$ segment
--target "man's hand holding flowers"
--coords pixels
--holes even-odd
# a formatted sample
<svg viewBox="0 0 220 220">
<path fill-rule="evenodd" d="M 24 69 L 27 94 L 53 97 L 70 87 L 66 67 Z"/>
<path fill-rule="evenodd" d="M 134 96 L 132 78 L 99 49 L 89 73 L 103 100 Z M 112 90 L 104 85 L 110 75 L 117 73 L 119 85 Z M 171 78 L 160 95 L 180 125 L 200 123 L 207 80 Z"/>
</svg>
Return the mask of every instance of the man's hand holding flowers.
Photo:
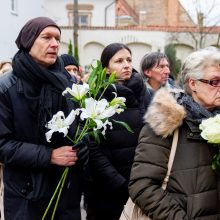
<svg viewBox="0 0 220 220">
<path fill-rule="evenodd" d="M 65 166 L 67 167 L 75 165 L 78 159 L 77 152 L 77 150 L 72 148 L 71 146 L 63 146 L 53 150 L 52 152 L 51 159 L 51 164 L 55 164 L 61 166 Z"/>
<path fill-rule="evenodd" d="M 55 197 L 57 197 L 51 220 L 54 219 L 55 214 L 65 181 L 69 170 L 69 166 L 79 163 L 83 167 L 88 161 L 89 150 L 88 143 L 89 138 L 91 137 L 98 143 L 100 142 L 99 135 L 104 135 L 108 125 L 111 130 L 112 128 L 112 124 L 109 118 L 115 114 L 119 114 L 124 111 L 126 101 L 124 97 L 117 97 L 117 93 L 114 93 L 114 98 L 109 103 L 106 99 L 102 99 L 102 95 L 109 86 L 114 86 L 113 84 L 115 80 L 115 73 L 112 73 L 108 79 L 106 79 L 106 69 L 102 69 L 100 62 L 98 62 L 97 67 L 93 69 L 87 84 L 80 85 L 78 84 L 73 84 L 72 88 L 68 88 L 61 94 L 65 95 L 67 94 L 71 96 L 70 99 L 74 102 L 78 103 L 79 108 L 72 110 L 67 117 L 61 111 L 54 115 L 51 120 L 47 124 L 48 132 L 46 132 L 46 138 L 49 143 L 53 133 L 56 132 L 63 133 L 64 137 L 66 137 L 72 142 L 73 146 L 64 146 L 53 150 L 51 159 L 52 163 L 66 167 L 62 175 L 55 191 L 41 220 L 45 219 L 49 209 Z M 77 116 L 81 121 L 79 124 L 74 137 L 68 136 L 68 129 Z M 113 121 L 125 127 L 128 131 L 132 131 L 126 123 L 119 121 Z"/>
</svg>

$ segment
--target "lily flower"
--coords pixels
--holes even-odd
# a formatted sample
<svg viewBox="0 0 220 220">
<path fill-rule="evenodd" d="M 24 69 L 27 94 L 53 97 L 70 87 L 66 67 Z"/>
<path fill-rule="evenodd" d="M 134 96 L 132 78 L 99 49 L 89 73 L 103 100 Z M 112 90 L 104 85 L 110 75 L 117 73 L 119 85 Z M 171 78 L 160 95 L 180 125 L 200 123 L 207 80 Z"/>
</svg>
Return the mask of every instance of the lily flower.
<svg viewBox="0 0 220 220">
<path fill-rule="evenodd" d="M 79 143 L 85 136 L 90 135 L 92 130 L 96 141 L 99 142 L 99 138 L 100 132 L 104 137 L 106 132 L 107 126 L 111 129 L 113 128 L 112 123 L 109 121 L 112 120 L 116 123 L 124 126 L 127 130 L 132 132 L 132 129 L 125 123 L 121 121 L 117 121 L 112 118 L 110 119 L 114 114 L 122 112 L 126 108 L 125 103 L 126 99 L 122 97 L 117 97 L 117 93 L 114 93 L 114 98 L 110 103 L 105 99 L 101 99 L 103 95 L 105 90 L 110 86 L 116 87 L 113 83 L 115 82 L 115 73 L 112 73 L 107 80 L 106 68 L 102 68 L 101 62 L 97 61 L 97 67 L 92 67 L 92 71 L 88 81 L 89 84 L 73 84 L 70 88 L 66 88 L 62 95 L 68 94 L 68 98 L 79 106 L 79 108 L 72 110 L 66 119 L 62 111 L 57 112 L 53 117 L 47 124 L 46 127 L 49 130 L 46 133 L 46 138 L 49 143 L 54 132 L 64 133 L 64 137 L 66 137 L 74 144 Z M 51 220 L 55 219 L 54 218 L 61 195 L 63 188 L 64 183 L 65 185 L 70 168 L 66 167 L 64 170 L 62 175 L 53 194 L 47 207 L 43 215 L 42 220 L 45 220 L 52 205 L 55 204 L 53 210 Z M 79 122 L 77 126 L 76 131 L 73 138 L 68 136 L 68 130 L 77 115 L 82 119 L 80 120 L 85 120 L 84 123 Z M 95 100 L 96 97 L 99 100 Z"/>
<path fill-rule="evenodd" d="M 107 128 L 107 125 L 109 125 L 111 130 L 112 129 L 113 129 L 112 123 L 107 120 L 103 123 L 103 128 L 102 132 L 101 132 L 104 137 L 105 133 L 105 132 Z"/>
<path fill-rule="evenodd" d="M 125 97 L 117 97 L 117 95 L 114 91 L 113 93 L 115 96 L 115 98 L 111 101 L 109 105 L 112 106 L 117 106 L 118 105 L 122 107 L 126 107 L 125 103 L 126 99 Z"/>
<path fill-rule="evenodd" d="M 46 138 L 48 142 L 52 142 L 50 140 L 52 136 L 53 133 L 56 132 L 63 133 L 65 138 L 66 134 L 67 135 L 69 127 L 73 122 L 77 113 L 76 111 L 72 110 L 68 116 L 68 117 L 65 118 L 64 112 L 60 111 L 56 113 L 48 123 L 46 126 L 46 128 L 51 129 L 47 132 L 46 133 Z"/>
<path fill-rule="evenodd" d="M 117 97 L 117 95 L 114 91 L 113 93 L 115 96 L 115 97 L 109 104 L 109 106 L 111 106 L 115 108 L 116 113 L 120 114 L 120 113 L 124 111 L 124 108 L 126 108 L 125 101 L 127 100 L 123 97 Z"/>
<path fill-rule="evenodd" d="M 108 124 L 103 123 L 103 121 L 104 119 L 108 121 L 107 118 L 108 118 L 114 115 L 116 111 L 115 112 L 115 108 L 111 106 L 109 108 L 109 104 L 107 100 L 106 99 L 102 99 L 98 101 L 92 98 L 87 98 L 89 99 L 85 99 L 85 108 L 82 108 L 81 110 L 82 112 L 80 116 L 82 120 L 89 118 L 93 120 L 96 124 L 98 126 L 94 129 L 96 130 L 106 126 Z"/>
<path fill-rule="evenodd" d="M 72 96 L 77 100 L 82 100 L 82 98 L 86 95 L 89 90 L 89 85 L 87 83 L 81 84 L 83 85 L 79 84 L 75 84 L 75 83 L 72 85 L 72 89 L 68 88 L 70 87 L 66 88 L 67 89 L 63 91 L 62 95 L 64 95 L 68 93 Z"/>
</svg>

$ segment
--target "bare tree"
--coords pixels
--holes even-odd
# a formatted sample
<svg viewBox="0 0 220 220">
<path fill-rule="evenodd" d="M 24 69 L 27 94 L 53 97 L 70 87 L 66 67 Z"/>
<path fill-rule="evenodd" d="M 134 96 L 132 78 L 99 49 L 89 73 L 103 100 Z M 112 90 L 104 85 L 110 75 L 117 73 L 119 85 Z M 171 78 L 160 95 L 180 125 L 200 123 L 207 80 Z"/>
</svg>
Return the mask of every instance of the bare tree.
<svg viewBox="0 0 220 220">
<path fill-rule="evenodd" d="M 189 9 L 189 14 L 196 19 L 196 31 L 194 32 L 189 32 L 192 38 L 195 43 L 195 49 L 199 49 L 204 47 L 205 45 L 207 36 L 211 33 L 215 26 L 216 28 L 220 22 L 220 15 L 218 12 L 215 16 L 215 9 L 220 6 L 218 2 L 215 0 L 193 0 L 195 1 L 191 1 L 192 7 L 190 11 Z M 219 35 L 216 41 L 216 45 L 219 45 L 219 39 Z"/>
</svg>

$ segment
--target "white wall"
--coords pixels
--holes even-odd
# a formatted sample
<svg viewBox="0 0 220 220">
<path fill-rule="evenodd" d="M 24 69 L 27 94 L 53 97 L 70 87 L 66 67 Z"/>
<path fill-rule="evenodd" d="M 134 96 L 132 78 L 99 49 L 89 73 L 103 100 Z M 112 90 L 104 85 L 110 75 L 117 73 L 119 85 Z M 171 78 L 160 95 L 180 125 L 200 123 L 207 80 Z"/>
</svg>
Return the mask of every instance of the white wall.
<svg viewBox="0 0 220 220">
<path fill-rule="evenodd" d="M 44 0 L 44 5 L 43 7 L 44 15 L 49 17 L 55 21 L 58 25 L 68 25 L 68 19 L 66 6 L 68 3 L 72 3 L 75 1 L 73 0 Z"/>
<path fill-rule="evenodd" d="M 99 59 L 102 51 L 104 47 L 111 43 L 116 42 L 124 43 L 131 49 L 133 56 L 133 65 L 135 69 L 139 70 L 140 61 L 145 54 L 151 51 L 159 51 L 163 52 L 166 45 L 173 42 L 176 46 L 177 54 L 178 59 L 184 60 L 186 56 L 194 50 L 195 45 L 190 34 L 184 32 L 176 34 L 175 38 L 178 40 L 172 40 L 171 36 L 172 34 L 168 32 L 157 31 L 135 30 L 100 29 L 91 30 L 87 29 L 84 30 L 79 30 L 78 34 L 79 54 L 80 64 L 84 66 L 88 65 L 94 62 L 94 60 Z M 68 49 L 68 43 L 72 36 L 72 30 L 66 28 L 62 30 L 62 43 L 60 53 L 67 53 Z M 206 42 L 205 46 L 215 45 L 217 41 L 218 34 L 209 34 Z"/>
<path fill-rule="evenodd" d="M 118 30 L 79 30 L 78 34 L 79 34 L 78 40 L 79 48 L 79 52 L 80 62 L 82 66 L 88 65 L 93 62 L 93 60 L 99 59 L 103 48 L 109 44 L 115 42 L 123 43 L 129 46 L 132 52 L 133 56 L 133 64 L 135 69 L 139 70 L 139 64 L 141 59 L 147 52 L 152 51 L 156 51 L 160 50 L 162 52 L 164 48 L 167 43 L 167 33 L 163 32 L 153 31 L 148 32 L 146 31 L 119 30 Z M 62 42 L 69 42 L 69 39 L 71 39 L 72 33 L 72 29 L 62 29 Z M 62 43 L 60 53 L 67 53 L 67 46 L 63 43 Z M 66 48 L 62 48 L 63 45 Z"/>
<path fill-rule="evenodd" d="M 17 0 L 17 12 L 16 14 L 12 13 L 10 7 L 11 1 L 9 0 L 1 0 L 1 14 L 0 25 L 1 29 L 0 40 L 0 60 L 5 59 L 12 58 L 17 51 L 17 48 L 15 42 L 16 39 L 20 30 L 25 23 L 30 19 L 38 16 L 42 16 L 43 12 L 42 8 L 43 0 Z"/>
<path fill-rule="evenodd" d="M 94 60 L 99 59 L 103 48 L 109 44 L 115 42 L 120 42 L 129 46 L 132 51 L 133 57 L 133 64 L 136 69 L 139 70 L 139 64 L 142 57 L 150 51 L 159 51 L 164 52 L 164 49 L 167 44 L 172 43 L 176 44 L 177 53 L 177 57 L 182 60 L 192 51 L 195 49 L 195 43 L 190 33 L 184 32 L 180 33 L 176 32 L 151 31 L 141 30 L 129 30 L 129 28 L 122 30 L 111 28 L 106 29 L 102 28 L 90 30 L 85 28 L 84 30 L 80 29 L 78 31 L 78 46 L 80 63 L 83 67 L 94 62 Z M 66 6 L 68 4 L 73 4 L 75 0 L 44 0 L 44 7 L 45 15 L 55 19 L 59 25 L 65 26 L 62 30 L 60 54 L 68 52 L 68 46 L 69 40 L 73 40 L 73 29 L 68 26 L 68 20 Z M 115 8 L 115 1 L 111 0 L 78 0 L 78 4 L 92 4 L 93 6 L 91 26 L 105 26 L 105 14 L 106 16 L 106 26 L 108 27 L 115 26 L 116 9 Z M 209 34 L 204 46 L 215 45 L 217 41 L 218 34 Z"/>
<path fill-rule="evenodd" d="M 87 1 L 89 2 L 93 2 L 94 6 L 95 6 L 94 9 L 92 24 L 94 26 L 105 26 L 105 14 L 106 12 L 106 19 L 107 17 L 106 24 L 107 24 L 106 26 L 115 26 L 115 16 L 116 18 L 115 11 L 115 4 L 111 4 L 116 1 L 110 0 L 94 0 L 92 1 Z"/>
</svg>

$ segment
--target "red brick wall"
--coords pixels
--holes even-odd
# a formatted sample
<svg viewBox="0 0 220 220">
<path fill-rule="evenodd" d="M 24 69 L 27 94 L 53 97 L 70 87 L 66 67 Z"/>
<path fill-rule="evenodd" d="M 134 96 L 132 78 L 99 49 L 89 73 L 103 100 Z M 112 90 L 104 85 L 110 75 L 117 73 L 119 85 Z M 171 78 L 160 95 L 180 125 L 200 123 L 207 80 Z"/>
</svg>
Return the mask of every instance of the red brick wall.
<svg viewBox="0 0 220 220">
<path fill-rule="evenodd" d="M 146 13 L 146 20 L 140 22 L 144 25 L 175 26 L 194 26 L 194 24 L 188 14 L 179 2 L 178 0 L 126 0 L 127 3 L 135 10 L 138 15 L 140 10 L 141 11 L 145 11 Z"/>
</svg>

